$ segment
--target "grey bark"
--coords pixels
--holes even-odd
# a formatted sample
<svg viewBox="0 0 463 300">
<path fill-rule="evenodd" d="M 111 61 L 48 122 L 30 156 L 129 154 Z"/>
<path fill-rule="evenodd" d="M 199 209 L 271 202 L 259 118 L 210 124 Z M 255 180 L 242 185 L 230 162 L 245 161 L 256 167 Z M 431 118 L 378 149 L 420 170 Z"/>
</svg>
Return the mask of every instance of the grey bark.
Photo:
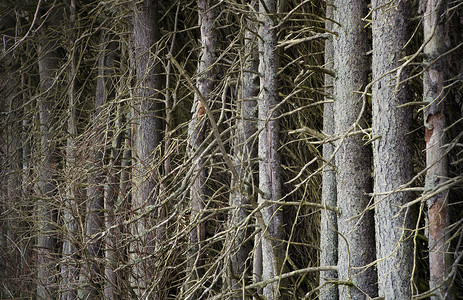
<svg viewBox="0 0 463 300">
<path fill-rule="evenodd" d="M 400 65 L 400 61 L 405 55 L 404 48 L 409 38 L 410 1 L 391 2 L 387 0 L 374 0 L 372 4 L 373 14 L 372 24 L 373 46 L 373 63 L 372 67 L 374 84 L 372 93 L 373 123 L 373 137 L 378 139 L 373 142 L 374 172 L 375 214 L 376 246 L 378 265 L 379 296 L 389 299 L 411 299 L 412 295 L 411 283 L 412 271 L 414 260 L 413 242 L 410 229 L 414 228 L 413 208 L 406 210 L 400 210 L 399 206 L 410 201 L 412 195 L 408 192 L 392 192 L 400 186 L 407 183 L 411 178 L 413 169 L 411 163 L 412 159 L 411 143 L 409 139 L 409 134 L 411 122 L 411 108 L 398 106 L 410 100 L 410 89 L 405 82 L 396 87 L 397 74 L 393 70 Z M 408 77 L 408 72 L 406 68 L 400 72 L 400 82 Z"/>
<path fill-rule="evenodd" d="M 56 181 L 58 158 L 57 160 L 56 146 L 57 124 L 55 108 L 57 96 L 56 98 L 57 75 L 59 67 L 59 56 L 57 50 L 57 41 L 56 30 L 62 17 L 58 8 L 51 12 L 46 23 L 42 26 L 39 41 L 38 54 L 40 85 L 40 89 L 42 96 L 39 101 L 40 137 L 40 144 L 42 160 L 37 188 L 40 197 L 37 204 L 38 231 L 37 240 L 37 298 L 41 300 L 44 299 L 55 299 L 57 290 L 56 266 L 58 258 L 56 253 L 57 241 L 56 233 L 57 227 L 56 213 L 54 201 L 57 190 Z"/>
<path fill-rule="evenodd" d="M 336 212 L 325 208 L 321 212 L 320 257 L 320 266 L 336 266 L 338 262 L 338 246 L 337 217 Z M 337 207 L 336 175 L 335 170 L 335 159 L 330 160 L 334 150 L 334 145 L 328 142 L 323 145 L 323 158 L 328 163 L 323 171 L 322 180 L 322 205 L 333 207 Z M 322 271 L 320 274 L 319 286 L 323 286 L 319 296 L 320 300 L 338 300 L 338 289 L 336 285 L 329 283 L 329 279 L 337 279 L 338 275 L 337 271 Z M 329 136 L 334 136 L 334 103 L 325 103 L 323 113 L 323 132 Z M 325 40 L 325 67 L 332 70 L 334 65 L 334 55 L 333 36 Z M 325 74 L 325 100 L 331 100 L 333 96 L 333 86 L 334 80 L 331 74 Z M 329 1 L 326 5 L 326 19 L 325 27 L 327 31 L 332 31 L 333 25 L 329 19 L 333 19 L 333 4 Z"/>
<path fill-rule="evenodd" d="M 154 55 L 155 45 L 159 38 L 158 11 L 158 0 L 143 0 L 134 7 L 134 35 L 136 81 L 133 116 L 135 123 L 135 130 L 134 139 L 135 145 L 133 154 L 135 161 L 133 172 L 133 209 L 140 214 L 146 213 L 146 206 L 156 204 L 156 178 L 159 174 L 154 166 L 156 157 L 154 153 L 160 142 L 160 120 L 157 109 L 158 93 L 161 89 L 161 83 L 158 70 L 159 66 Z M 136 293 L 139 297 L 150 299 L 157 297 L 148 290 L 152 277 L 156 275 L 153 271 L 153 262 L 146 258 L 153 253 L 156 243 L 153 228 L 157 218 L 154 213 L 146 215 L 133 225 L 132 233 L 137 239 L 132 248 L 132 256 L 135 263 L 132 270 Z"/>
<path fill-rule="evenodd" d="M 371 192 L 371 150 L 364 143 L 361 134 L 344 136 L 349 132 L 366 128 L 365 111 L 362 106 L 366 105 L 366 96 L 362 96 L 363 90 L 367 83 L 367 77 L 369 68 L 366 54 L 368 50 L 367 35 L 363 19 L 367 13 L 367 1 L 355 1 L 335 0 L 335 20 L 341 26 L 334 26 L 337 35 L 334 39 L 334 69 L 336 73 L 334 84 L 334 108 L 335 130 L 336 136 L 344 137 L 337 141 L 339 148 L 336 154 L 337 178 L 337 205 L 340 211 L 338 218 L 338 230 L 341 237 L 338 244 L 338 267 L 339 279 L 343 281 L 351 281 L 353 286 L 339 285 L 339 299 L 364 299 L 377 296 L 376 273 L 373 267 L 365 268 L 375 260 L 375 243 L 374 220 L 373 212 L 367 209 L 370 197 L 366 194 Z"/>
<path fill-rule="evenodd" d="M 236 291 L 244 283 L 250 272 L 249 268 L 248 257 L 252 247 L 249 241 L 245 242 L 249 237 L 249 233 L 248 224 L 244 223 L 249 214 L 250 202 L 250 197 L 254 197 L 252 189 L 250 185 L 254 182 L 253 176 L 255 169 L 255 163 L 257 152 L 257 143 L 255 135 L 257 128 L 256 120 L 257 114 L 257 98 L 259 91 L 259 81 L 258 70 L 259 60 L 257 38 L 256 34 L 257 30 L 257 22 L 251 17 L 246 21 L 248 29 L 244 32 L 244 52 L 243 73 L 241 74 L 242 90 L 241 99 L 238 100 L 237 107 L 237 116 L 234 145 L 234 165 L 239 175 L 239 179 L 233 178 L 232 185 L 233 189 L 230 198 L 230 205 L 232 209 L 230 217 L 230 228 L 233 228 L 231 235 L 231 247 L 230 268 L 228 276 L 229 286 Z M 248 297 L 241 291 L 235 293 L 234 299 L 244 299 Z M 258 2 L 255 0 L 249 4 L 257 11 L 258 9 Z"/>
<path fill-rule="evenodd" d="M 277 0 L 265 0 L 259 2 L 260 24 L 258 31 L 259 37 L 259 50 L 260 56 L 259 60 L 260 86 L 260 96 L 258 100 L 258 128 L 259 132 L 258 145 L 259 171 L 259 187 L 263 194 L 258 197 L 258 204 L 265 204 L 267 200 L 276 201 L 281 201 L 281 179 L 279 147 L 279 125 L 277 117 L 280 113 L 274 108 L 279 102 L 277 81 L 278 57 L 276 48 L 277 44 L 277 30 L 272 28 L 275 24 L 277 8 Z M 264 281 L 279 275 L 282 271 L 282 264 L 284 256 L 283 235 L 284 236 L 282 207 L 276 204 L 268 204 L 262 210 L 262 217 L 269 235 L 261 234 L 262 262 L 262 280 Z M 263 295 L 268 299 L 279 299 L 279 281 L 266 285 L 263 289 Z"/>
<path fill-rule="evenodd" d="M 448 177 L 448 163 L 445 146 L 447 142 L 444 130 L 446 125 L 445 106 L 447 92 L 444 88 L 444 82 L 446 78 L 448 68 L 447 57 L 443 56 L 447 49 L 445 32 L 446 0 L 422 0 L 420 6 L 424 8 L 423 14 L 423 29 L 425 45 L 424 52 L 423 95 L 423 100 L 426 104 L 424 111 L 426 154 L 426 162 L 425 195 L 436 190 L 437 186 L 445 182 Z M 449 254 L 449 244 L 447 231 L 450 225 L 448 201 L 448 190 L 427 199 L 428 213 L 428 238 L 430 277 L 430 289 L 435 290 L 432 299 L 452 299 L 450 288 L 450 283 L 446 281 L 451 265 L 451 258 Z"/>
<path fill-rule="evenodd" d="M 190 220 L 193 228 L 190 233 L 187 266 L 187 283 L 185 287 L 185 292 L 190 293 L 195 289 L 195 285 L 204 273 L 204 263 L 203 242 L 205 239 L 206 230 L 204 222 L 198 222 L 202 215 L 202 210 L 206 202 L 206 180 L 205 159 L 203 155 L 203 149 L 201 146 L 205 138 L 205 109 L 201 100 L 196 93 L 192 109 L 192 118 L 189 125 L 188 134 L 189 151 L 193 158 L 194 178 L 190 188 L 190 207 L 191 211 Z M 217 83 L 218 77 L 216 61 L 218 48 L 217 33 L 215 23 L 218 13 L 217 1 L 213 0 L 198 0 L 198 19 L 201 37 L 201 48 L 198 65 L 198 77 L 196 85 L 203 98 L 209 101 L 213 97 L 212 93 Z M 193 296 L 197 297 L 199 290 L 198 288 Z"/>
<path fill-rule="evenodd" d="M 119 131 L 121 127 L 122 115 L 122 104 L 116 104 L 116 113 L 113 134 L 113 141 L 110 149 L 109 166 L 107 169 L 106 180 L 104 191 L 104 219 L 105 224 L 104 229 L 106 230 L 104 254 L 105 258 L 104 275 L 105 273 L 104 292 L 105 299 L 113 300 L 118 298 L 117 289 L 117 277 L 115 273 L 117 266 L 118 259 L 117 238 L 119 234 L 119 228 L 117 227 L 116 214 L 117 193 L 119 193 L 120 181 L 120 167 L 121 163 L 120 156 L 120 151 L 122 144 L 122 135 Z M 99 78 L 102 82 L 105 96 L 107 100 L 114 98 L 115 88 L 113 82 L 115 75 L 116 52 L 118 44 L 113 35 L 108 35 L 102 38 L 104 44 L 99 63 Z"/>
<path fill-rule="evenodd" d="M 68 95 L 69 100 L 68 107 L 68 133 L 66 151 L 66 195 L 64 199 L 64 209 L 63 213 L 64 231 L 62 251 L 60 290 L 60 300 L 76 299 L 77 295 L 77 278 L 76 259 L 77 247 L 76 243 L 77 239 L 77 223 L 75 218 L 78 216 L 77 184 L 76 171 L 76 150 L 75 139 L 77 136 L 77 119 L 75 105 L 76 107 L 75 78 L 76 74 L 75 51 L 75 35 L 74 30 L 76 14 L 75 7 L 75 0 L 71 0 L 69 20 L 69 29 L 70 33 L 69 42 L 72 47 L 68 53 L 70 69 L 68 75 L 68 82 L 69 86 Z"/>
</svg>

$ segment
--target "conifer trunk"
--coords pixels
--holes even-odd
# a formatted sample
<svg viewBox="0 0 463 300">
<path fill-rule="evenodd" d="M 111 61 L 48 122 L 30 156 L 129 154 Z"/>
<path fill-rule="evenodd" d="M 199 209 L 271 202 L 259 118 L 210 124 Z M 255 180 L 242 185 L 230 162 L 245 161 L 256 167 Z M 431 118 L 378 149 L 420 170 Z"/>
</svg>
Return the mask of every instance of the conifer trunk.
<svg viewBox="0 0 463 300">
<path fill-rule="evenodd" d="M 403 1 L 373 0 L 372 5 L 373 14 L 372 18 L 373 54 L 372 68 L 374 85 L 372 93 L 373 131 L 373 137 L 377 138 L 373 143 L 376 249 L 378 268 L 379 296 L 388 299 L 412 299 L 411 281 L 414 259 L 413 243 L 411 230 L 414 226 L 414 218 L 413 209 L 400 210 L 400 206 L 411 201 L 411 192 L 392 192 L 411 179 L 413 169 L 412 160 L 411 142 L 409 136 L 412 115 L 410 107 L 398 107 L 411 99 L 410 89 L 407 83 L 395 84 L 408 78 L 409 73 L 406 69 L 402 69 L 399 77 L 394 69 L 401 65 L 401 60 L 405 55 L 405 46 L 410 37 L 409 25 L 410 15 L 410 1 Z"/>
<path fill-rule="evenodd" d="M 337 178 L 337 202 L 340 213 L 338 217 L 338 231 L 343 238 L 339 240 L 338 253 L 339 278 L 344 281 L 352 281 L 355 286 L 339 285 L 339 299 L 365 299 L 365 294 L 374 298 L 377 294 L 376 279 L 376 273 L 373 267 L 364 268 L 375 260 L 375 243 L 374 220 L 372 211 L 367 209 L 370 198 L 366 194 L 371 192 L 371 150 L 363 143 L 362 134 L 344 136 L 350 132 L 367 128 L 365 117 L 366 96 L 362 96 L 363 90 L 367 83 L 367 77 L 369 68 L 366 54 L 368 50 L 367 35 L 363 20 L 367 13 L 367 2 L 361 0 L 353 2 L 342 0 L 335 0 L 335 20 L 340 26 L 335 27 L 337 35 L 334 39 L 334 69 L 336 73 L 334 84 L 334 107 L 335 135 L 342 138 L 336 142 L 340 147 L 336 154 Z"/>
<path fill-rule="evenodd" d="M 447 92 L 444 88 L 448 68 L 447 57 L 443 56 L 447 49 L 445 31 L 446 1 L 428 0 L 422 0 L 421 6 L 424 10 L 423 21 L 424 45 L 423 101 L 427 103 L 424 110 L 424 118 L 426 150 L 426 164 L 425 195 L 436 190 L 437 186 L 445 182 L 448 177 L 448 163 L 445 145 L 446 137 L 444 130 L 446 126 L 446 115 L 445 108 Z M 448 236 L 447 231 L 450 225 L 448 201 L 448 189 L 427 199 L 428 212 L 429 238 L 428 242 L 430 275 L 430 290 L 436 289 L 432 298 L 436 300 L 445 299 L 451 299 L 449 283 L 445 282 L 450 271 L 451 257 L 448 253 L 450 243 L 447 242 Z"/>
<path fill-rule="evenodd" d="M 259 72 L 261 77 L 260 84 L 260 96 L 258 100 L 258 128 L 259 132 L 258 145 L 259 171 L 259 187 L 263 194 L 258 197 L 258 204 L 267 204 L 262 210 L 263 221 L 269 234 L 261 234 L 262 268 L 262 281 L 278 276 L 282 271 L 282 264 L 284 256 L 283 235 L 284 235 L 282 206 L 265 202 L 270 201 L 281 201 L 281 183 L 280 156 L 278 152 L 279 144 L 279 123 L 277 118 L 279 113 L 274 107 L 279 103 L 278 88 L 278 77 L 277 33 L 276 24 L 277 0 L 265 0 L 259 2 L 259 17 L 260 25 L 258 30 L 259 38 Z M 263 289 L 263 295 L 268 299 L 278 299 L 280 294 L 278 281 L 266 285 Z"/>
</svg>

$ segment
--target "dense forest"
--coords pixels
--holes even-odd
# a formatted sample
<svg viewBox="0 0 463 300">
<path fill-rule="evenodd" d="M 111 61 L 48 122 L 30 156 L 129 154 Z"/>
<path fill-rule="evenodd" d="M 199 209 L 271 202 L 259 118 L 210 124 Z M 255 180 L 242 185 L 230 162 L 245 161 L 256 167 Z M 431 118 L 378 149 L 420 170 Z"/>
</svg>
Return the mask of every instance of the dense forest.
<svg viewBox="0 0 463 300">
<path fill-rule="evenodd" d="M 463 299 L 463 2 L 458 0 L 177 0 L 1 0 L 0 9 L 0 299 L 324 299 Z"/>
</svg>

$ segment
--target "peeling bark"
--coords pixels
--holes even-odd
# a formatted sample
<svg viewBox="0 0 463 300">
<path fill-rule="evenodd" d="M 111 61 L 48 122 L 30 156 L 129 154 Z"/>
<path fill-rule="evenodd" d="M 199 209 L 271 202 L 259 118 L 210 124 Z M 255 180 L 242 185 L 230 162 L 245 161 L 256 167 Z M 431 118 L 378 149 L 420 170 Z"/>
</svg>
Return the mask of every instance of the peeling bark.
<svg viewBox="0 0 463 300">
<path fill-rule="evenodd" d="M 420 4 L 424 8 L 423 17 L 423 28 L 425 44 L 424 51 L 423 96 L 423 101 L 427 103 L 424 110 L 426 153 L 426 167 L 425 190 L 424 195 L 434 191 L 438 186 L 446 181 L 448 176 L 448 161 L 445 147 L 446 141 L 445 129 L 446 123 L 445 112 L 446 92 L 444 88 L 447 66 L 447 57 L 442 56 L 447 50 L 444 25 L 445 25 L 445 10 L 447 1 L 429 0 L 422 0 Z M 447 240 L 448 236 L 446 231 L 450 225 L 448 202 L 448 190 L 427 199 L 428 213 L 428 238 L 430 277 L 430 290 L 435 289 L 433 299 L 451 299 L 450 290 L 450 283 L 446 281 L 451 265 L 451 258 L 448 252 L 450 244 Z"/>
</svg>

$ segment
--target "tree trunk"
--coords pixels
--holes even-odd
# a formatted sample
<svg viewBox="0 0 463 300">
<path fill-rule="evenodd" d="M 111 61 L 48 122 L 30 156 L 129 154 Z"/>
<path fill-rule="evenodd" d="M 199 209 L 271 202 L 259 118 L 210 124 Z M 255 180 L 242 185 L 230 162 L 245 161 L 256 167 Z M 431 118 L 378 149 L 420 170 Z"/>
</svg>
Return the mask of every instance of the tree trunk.
<svg viewBox="0 0 463 300">
<path fill-rule="evenodd" d="M 196 286 L 198 281 L 204 273 L 204 255 L 203 244 L 206 232 L 205 223 L 199 221 L 203 215 L 202 211 L 207 200 L 205 160 L 202 144 L 204 142 L 206 129 L 205 116 L 205 109 L 199 96 L 195 94 L 192 112 L 192 118 L 189 125 L 188 132 L 188 143 L 190 155 L 194 157 L 192 162 L 194 170 L 193 177 L 193 181 L 190 187 L 190 207 L 191 211 L 190 220 L 192 227 L 189 238 L 189 246 L 187 262 L 187 281 L 184 287 L 185 293 L 194 297 L 198 297 L 200 293 L 200 289 Z M 211 94 L 217 83 L 218 75 L 216 62 L 218 47 L 216 27 L 215 23 L 218 13 L 217 2 L 214 0 L 198 0 L 198 19 L 201 37 L 201 49 L 199 58 L 197 74 L 198 74 L 197 87 L 204 99 L 209 102 L 212 96 Z"/>
<path fill-rule="evenodd" d="M 104 192 L 104 214 L 106 235 L 105 238 L 105 248 L 104 252 L 105 260 L 104 272 L 105 274 L 104 293 L 105 299 L 112 300 L 116 300 L 118 295 L 116 289 L 118 285 L 115 271 L 118 259 L 117 238 L 119 234 L 119 230 L 116 219 L 116 210 L 117 196 L 119 192 L 119 187 L 121 166 L 120 151 L 122 144 L 122 133 L 120 133 L 122 119 L 122 104 L 117 102 L 115 110 L 115 123 L 111 123 L 111 129 L 112 141 L 109 158 L 109 167 L 105 168 L 107 171 Z M 99 64 L 99 79 L 105 92 L 105 99 L 113 99 L 115 95 L 115 87 L 113 83 L 115 76 L 116 52 L 118 44 L 114 36 L 103 33 L 104 37 L 102 39 L 104 45 L 102 45 L 102 51 Z"/>
<path fill-rule="evenodd" d="M 152 228 L 157 218 L 153 212 L 146 215 L 148 205 L 156 205 L 156 178 L 160 173 L 155 168 L 155 150 L 160 142 L 160 120 L 157 109 L 158 93 L 161 89 L 161 83 L 158 70 L 159 66 L 154 55 L 155 45 L 159 38 L 158 15 L 158 0 L 145 0 L 134 7 L 134 35 L 136 78 L 135 97 L 134 101 L 135 141 L 134 153 L 135 163 L 133 171 L 133 209 L 140 215 L 145 214 L 139 221 L 133 224 L 132 235 L 138 239 L 133 243 L 132 256 L 135 263 L 133 267 L 133 278 L 137 295 L 141 298 L 150 298 L 157 297 L 148 290 L 153 276 L 155 276 L 152 260 L 147 258 L 154 252 L 154 248 L 157 242 Z"/>
<path fill-rule="evenodd" d="M 258 146 L 259 168 L 259 187 L 263 194 L 258 197 L 258 204 L 264 204 L 268 201 L 281 201 L 281 180 L 279 148 L 279 124 L 277 118 L 279 114 L 275 107 L 279 102 L 277 80 L 278 62 L 277 49 L 277 30 L 272 28 L 275 24 L 277 8 L 277 0 L 265 0 L 259 2 L 260 24 L 258 33 L 260 37 L 259 44 L 260 59 L 259 63 L 260 83 L 260 96 L 258 100 L 258 123 L 259 135 Z M 276 204 L 267 204 L 262 210 L 263 220 L 269 235 L 261 234 L 262 262 L 262 280 L 264 281 L 279 275 L 282 271 L 282 264 L 284 256 L 283 235 L 283 220 L 282 207 Z M 263 289 L 263 295 L 268 299 L 279 299 L 279 281 L 266 285 Z"/>
<path fill-rule="evenodd" d="M 62 252 L 60 292 L 60 298 L 63 300 L 71 300 L 77 297 L 76 287 L 77 279 L 76 258 L 77 248 L 76 244 L 77 238 L 77 224 L 76 219 L 78 215 L 78 201 L 77 184 L 78 180 L 77 176 L 76 151 L 75 139 L 77 135 L 76 97 L 75 88 L 76 66 L 75 59 L 75 34 L 74 30 L 76 14 L 75 7 L 75 0 L 71 0 L 69 20 L 69 29 L 70 33 L 69 42 L 72 47 L 68 53 L 70 69 L 68 74 L 69 82 L 69 86 L 68 95 L 69 99 L 68 110 L 68 133 L 66 151 L 66 192 L 63 215 L 64 229 Z"/>
<path fill-rule="evenodd" d="M 230 197 L 230 206 L 232 209 L 229 221 L 229 226 L 232 230 L 229 237 L 231 249 L 230 265 L 227 277 L 229 287 L 234 290 L 239 290 L 241 286 L 246 283 L 249 272 L 248 256 L 252 249 L 250 242 L 246 241 L 249 237 L 249 224 L 244 221 L 249 216 L 250 203 L 249 199 L 254 196 L 250 184 L 254 181 L 253 177 L 255 169 L 255 162 L 257 151 L 257 145 L 255 135 L 257 128 L 256 124 L 257 110 L 257 98 L 259 91 L 259 83 L 258 68 L 259 60 L 257 38 L 256 34 L 257 30 L 257 23 L 251 16 L 247 22 L 244 40 L 244 59 L 243 73 L 241 74 L 242 92 L 241 98 L 237 104 L 237 116 L 234 145 L 234 163 L 236 170 L 239 174 L 239 178 L 233 178 L 232 185 L 232 191 Z M 233 299 L 240 299 L 249 298 L 242 291 L 234 293 Z M 249 4 L 256 10 L 258 10 L 258 2 L 255 0 Z"/>
<path fill-rule="evenodd" d="M 56 91 L 59 62 L 57 48 L 57 35 L 53 26 L 57 26 L 61 17 L 59 14 L 60 11 L 56 9 L 51 11 L 47 21 L 41 28 L 42 32 L 39 39 L 39 65 L 40 89 L 43 94 L 39 102 L 39 110 L 42 164 L 39 169 L 40 170 L 39 181 L 37 185 L 38 193 L 40 197 L 37 204 L 38 233 L 37 240 L 37 298 L 41 300 L 44 299 L 56 299 L 57 277 L 56 267 L 58 258 L 56 253 L 57 241 L 56 233 L 58 229 L 57 226 L 55 196 L 57 192 L 56 178 L 58 161 L 56 147 L 57 126 L 56 113 Z"/>
<path fill-rule="evenodd" d="M 367 6 L 366 1 L 347 2 L 343 0 L 335 0 L 335 20 L 341 26 L 336 26 L 337 35 L 334 39 L 334 69 L 336 73 L 334 84 L 334 106 L 335 132 L 337 137 L 343 137 L 336 143 L 341 145 L 336 155 L 337 177 L 337 204 L 341 213 L 338 217 L 338 231 L 343 238 L 338 243 L 338 271 L 340 280 L 353 282 L 354 286 L 344 285 L 339 285 L 339 293 L 340 299 L 365 299 L 365 295 L 372 297 L 377 296 L 376 273 L 373 267 L 364 268 L 375 260 L 375 243 L 374 220 L 373 212 L 367 209 L 369 201 L 367 194 L 371 192 L 371 150 L 364 143 L 361 134 L 346 136 L 349 132 L 358 131 L 367 127 L 365 116 L 366 96 L 362 96 L 363 90 L 367 83 L 368 67 L 368 61 L 366 54 L 368 50 L 367 35 L 363 19 L 367 13 Z"/>
<path fill-rule="evenodd" d="M 325 207 L 321 212 L 320 257 L 320 266 L 336 266 L 338 262 L 338 245 L 337 222 L 337 213 Z M 328 163 L 323 170 L 322 181 L 322 205 L 329 207 L 337 207 L 337 201 L 335 163 L 334 159 L 329 162 L 334 150 L 334 145 L 330 142 L 323 144 L 323 158 Z M 337 286 L 329 283 L 329 279 L 337 279 L 338 276 L 337 271 L 322 271 L 320 274 L 319 286 L 327 285 L 320 290 L 319 300 L 338 300 L 338 290 Z M 323 113 L 323 131 L 329 137 L 334 135 L 334 103 L 325 103 Z M 325 41 L 325 67 L 333 71 L 334 59 L 334 55 L 333 36 Z M 331 100 L 333 96 L 333 85 L 334 81 L 332 75 L 326 73 L 325 78 L 325 100 Z M 333 4 L 327 1 L 326 8 L 326 20 L 325 27 L 327 31 L 332 31 L 333 25 L 329 19 L 333 19 Z"/>
<path fill-rule="evenodd" d="M 445 145 L 446 137 L 444 130 L 446 126 L 445 105 L 447 92 L 444 88 L 444 82 L 447 77 L 446 71 L 448 70 L 447 57 L 443 56 L 447 49 L 445 31 L 444 27 L 445 23 L 446 1 L 428 0 L 422 0 L 420 6 L 424 8 L 423 23 L 423 29 L 425 45 L 424 50 L 423 100 L 427 103 L 424 110 L 426 153 L 426 164 L 425 195 L 434 192 L 438 186 L 445 182 L 448 176 L 448 164 Z M 449 244 L 447 231 L 450 225 L 448 202 L 448 189 L 427 199 L 428 210 L 429 238 L 428 244 L 429 250 L 430 284 L 430 289 L 435 290 L 432 299 L 451 299 L 449 287 L 450 283 L 446 281 L 451 265 L 451 258 L 449 254 Z"/>
<path fill-rule="evenodd" d="M 400 210 L 399 206 L 411 201 L 411 192 L 392 192 L 410 180 L 412 175 L 412 158 L 411 143 L 409 136 L 412 115 L 410 107 L 397 107 L 411 100 L 410 89 L 405 82 L 396 87 L 396 83 L 408 77 L 408 70 L 402 68 L 399 79 L 394 69 L 400 65 L 401 59 L 405 56 L 404 48 L 409 39 L 410 1 L 392 2 L 385 0 L 374 0 L 372 4 L 373 14 L 372 26 L 373 46 L 373 93 L 372 97 L 373 117 L 373 137 L 378 139 L 373 142 L 376 246 L 378 265 L 379 296 L 389 299 L 411 299 L 412 295 L 411 282 L 414 259 L 413 242 L 410 231 L 414 226 L 413 209 Z"/>
</svg>

